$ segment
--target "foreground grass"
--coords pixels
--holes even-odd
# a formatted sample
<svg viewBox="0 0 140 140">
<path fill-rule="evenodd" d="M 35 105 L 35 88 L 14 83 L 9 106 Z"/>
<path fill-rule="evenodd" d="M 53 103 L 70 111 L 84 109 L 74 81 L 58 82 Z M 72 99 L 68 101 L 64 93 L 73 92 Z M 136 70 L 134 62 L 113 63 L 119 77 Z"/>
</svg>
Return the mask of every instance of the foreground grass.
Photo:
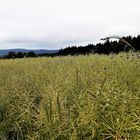
<svg viewBox="0 0 140 140">
<path fill-rule="evenodd" d="M 140 71 L 140 60 L 136 54 L 120 54 L 116 56 L 93 55 L 72 57 L 72 56 L 63 57 L 26 59 L 4 60 L 0 60 L 0 140 L 57 140 L 90 140 L 94 139 L 103 140 L 103 139 L 116 140 L 128 139 L 136 140 L 140 139 Z"/>
</svg>

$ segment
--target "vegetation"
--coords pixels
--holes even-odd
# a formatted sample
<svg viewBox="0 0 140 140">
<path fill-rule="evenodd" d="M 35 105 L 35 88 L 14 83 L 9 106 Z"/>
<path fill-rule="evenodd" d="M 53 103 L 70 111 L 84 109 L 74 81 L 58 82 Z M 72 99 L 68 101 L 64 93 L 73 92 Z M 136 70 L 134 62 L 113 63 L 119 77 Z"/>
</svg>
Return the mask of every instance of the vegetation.
<svg viewBox="0 0 140 140">
<path fill-rule="evenodd" d="M 84 55 L 94 53 L 94 54 L 96 53 L 101 54 L 105 54 L 109 55 L 111 53 L 117 54 L 121 52 L 127 52 L 131 50 L 133 48 L 121 41 L 122 39 L 126 42 L 132 45 L 135 51 L 140 51 L 140 47 L 139 49 L 140 43 L 140 35 L 136 36 L 138 37 L 132 37 L 130 36 L 124 37 L 119 41 L 114 41 L 110 42 L 108 39 L 105 43 L 100 44 L 102 43 L 95 44 L 97 45 L 90 44 L 86 46 L 75 46 L 69 47 L 62 49 L 55 53 L 48 53 L 40 54 L 36 54 L 33 52 L 26 53 L 18 52 L 19 53 L 13 52 L 9 52 L 9 54 L 8 55 L 3 57 L 4 58 L 8 58 L 8 59 L 12 58 L 16 58 L 33 57 L 50 56 L 52 57 L 57 56 L 75 55 L 80 55 L 80 54 Z"/>
<path fill-rule="evenodd" d="M 11 59 L 18 58 L 31 57 L 37 57 L 39 55 L 35 54 L 32 50 L 32 52 L 25 53 L 19 52 L 18 53 L 14 52 L 9 52 L 8 55 L 7 55 L 2 58 L 6 58 L 10 59 L 13 58 Z"/>
<path fill-rule="evenodd" d="M 140 54 L 124 53 L 116 55 L 87 55 L 83 56 L 51 57 L 14 59 L 8 60 L 0 60 L 0 136 L 0 140 L 75 140 L 119 140 L 136 140 L 140 139 L 140 89 L 139 91 L 140 83 Z"/>
<path fill-rule="evenodd" d="M 76 47 L 78 46 L 69 47 L 62 49 L 56 54 L 58 55 L 73 55 L 93 53 L 103 54 L 107 54 L 107 55 L 111 53 L 113 53 L 117 54 L 121 52 L 127 52 L 132 49 L 128 44 L 128 43 L 131 44 L 136 51 L 140 51 L 140 47 L 139 49 L 140 43 L 140 35 L 136 36 L 138 37 L 134 37 L 128 36 L 124 37 L 123 36 L 121 40 L 117 41 L 111 41 L 111 43 L 108 39 L 105 43 L 99 43 L 95 45 L 91 44 L 90 44 L 86 46 L 80 46 Z M 123 42 L 122 43 L 122 39 L 126 42 L 126 41 L 128 42 L 127 45 Z"/>
</svg>

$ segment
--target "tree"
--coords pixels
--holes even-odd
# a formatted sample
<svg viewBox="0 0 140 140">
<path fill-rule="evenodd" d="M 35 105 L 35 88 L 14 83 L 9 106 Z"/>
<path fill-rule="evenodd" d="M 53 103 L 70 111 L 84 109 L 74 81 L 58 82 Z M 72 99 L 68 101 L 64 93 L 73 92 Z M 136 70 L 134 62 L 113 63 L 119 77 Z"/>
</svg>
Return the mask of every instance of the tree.
<svg viewBox="0 0 140 140">
<path fill-rule="evenodd" d="M 36 57 L 37 55 L 32 51 L 27 53 L 27 57 Z"/>
<path fill-rule="evenodd" d="M 9 52 L 7 56 L 5 57 L 10 59 L 11 58 L 13 58 L 13 59 L 17 57 L 17 56 L 16 52 Z"/>
<path fill-rule="evenodd" d="M 17 53 L 17 58 L 23 58 L 24 57 L 24 53 L 20 52 Z"/>
</svg>

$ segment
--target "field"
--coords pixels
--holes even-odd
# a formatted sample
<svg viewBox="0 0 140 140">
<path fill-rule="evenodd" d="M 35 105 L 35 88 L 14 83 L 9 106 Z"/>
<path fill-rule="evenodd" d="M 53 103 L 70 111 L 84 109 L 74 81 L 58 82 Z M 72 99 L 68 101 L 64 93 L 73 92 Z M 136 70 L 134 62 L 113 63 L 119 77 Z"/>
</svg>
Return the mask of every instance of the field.
<svg viewBox="0 0 140 140">
<path fill-rule="evenodd" d="M 0 140 L 139 140 L 140 138 L 140 59 L 139 54 L 126 53 L 122 53 L 118 55 L 108 55 L 110 56 L 100 55 L 75 56 L 59 57 L 30 58 L 7 60 L 0 60 Z"/>
</svg>

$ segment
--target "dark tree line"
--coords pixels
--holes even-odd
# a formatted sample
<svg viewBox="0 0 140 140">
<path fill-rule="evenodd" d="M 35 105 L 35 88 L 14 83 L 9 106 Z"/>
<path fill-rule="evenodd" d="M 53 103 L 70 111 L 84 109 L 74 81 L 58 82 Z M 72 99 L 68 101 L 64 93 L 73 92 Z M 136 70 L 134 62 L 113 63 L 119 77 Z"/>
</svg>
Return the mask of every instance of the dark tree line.
<svg viewBox="0 0 140 140">
<path fill-rule="evenodd" d="M 119 40 L 120 41 L 110 41 L 108 40 L 103 43 L 99 43 L 95 45 L 91 44 L 89 44 L 85 46 L 75 46 L 69 47 L 62 49 L 61 49 L 56 53 L 50 54 L 44 53 L 46 54 L 36 54 L 33 52 L 24 53 L 20 52 L 16 53 L 17 52 L 9 52 L 7 56 L 4 57 L 6 58 L 16 58 L 31 57 L 52 56 L 50 57 L 57 56 L 72 55 L 76 55 L 83 54 L 83 55 L 92 53 L 105 54 L 115 53 L 118 54 L 120 52 L 127 52 L 131 50 L 133 48 L 131 48 Z M 140 35 L 136 36 L 138 37 L 130 37 L 132 36 L 123 37 L 123 39 L 124 39 L 128 42 L 134 47 L 135 51 L 140 51 Z"/>
<path fill-rule="evenodd" d="M 4 57 L 4 58 L 8 58 L 9 59 L 14 58 L 12 59 L 17 58 L 31 57 L 37 57 L 37 56 L 34 52 L 30 52 L 26 53 L 19 52 L 15 53 L 17 52 L 10 52 L 5 56 Z"/>
<path fill-rule="evenodd" d="M 86 46 L 82 46 L 76 47 L 77 46 L 68 47 L 64 49 L 61 49 L 58 53 L 58 55 L 70 55 L 87 54 L 91 53 L 106 54 L 114 53 L 118 54 L 120 52 L 125 52 L 123 51 L 127 52 L 133 49 L 131 48 L 119 40 L 120 41 L 110 41 L 108 40 L 103 43 L 99 43 L 95 45 L 91 44 L 90 44 Z M 134 47 L 135 51 L 140 51 L 140 35 L 136 36 L 138 37 L 130 37 L 132 36 L 123 37 L 123 39 L 124 39 L 128 42 Z"/>
</svg>

